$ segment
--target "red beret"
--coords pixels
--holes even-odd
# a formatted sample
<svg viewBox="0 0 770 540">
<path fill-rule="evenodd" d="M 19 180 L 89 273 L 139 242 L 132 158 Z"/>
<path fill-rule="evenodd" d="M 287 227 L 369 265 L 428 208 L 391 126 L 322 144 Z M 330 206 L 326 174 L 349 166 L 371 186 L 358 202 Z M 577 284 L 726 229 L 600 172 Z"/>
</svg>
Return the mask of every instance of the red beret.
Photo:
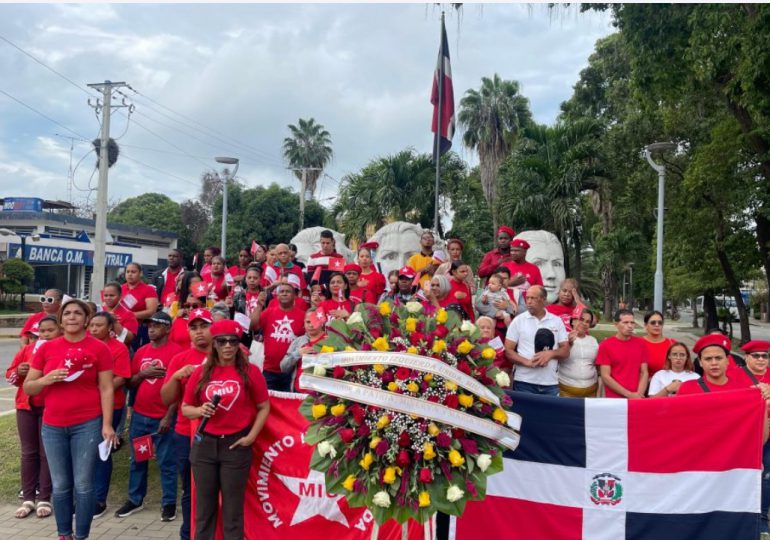
<svg viewBox="0 0 770 540">
<path fill-rule="evenodd" d="M 349 263 L 344 266 L 344 273 L 353 272 L 355 272 L 361 275 L 362 269 L 358 264 L 353 263 Z"/>
<path fill-rule="evenodd" d="M 410 279 L 415 277 L 416 273 L 414 269 L 408 266 L 405 266 L 398 270 L 399 274 L 399 277 L 404 276 L 410 278 Z"/>
<path fill-rule="evenodd" d="M 708 334 L 697 340 L 693 347 L 693 352 L 698 355 L 705 348 L 711 346 L 717 346 L 722 348 L 726 353 L 730 353 L 731 344 L 729 338 L 721 334 Z"/>
<path fill-rule="evenodd" d="M 498 234 L 502 232 L 508 234 L 512 239 L 515 235 L 515 233 L 514 229 L 508 226 L 503 225 L 499 227 L 498 226 L 497 233 Z"/>
<path fill-rule="evenodd" d="M 211 327 L 211 333 L 212 337 L 228 335 L 233 335 L 240 338 L 243 334 L 243 329 L 240 324 L 233 320 L 225 319 L 213 323 Z"/>
<path fill-rule="evenodd" d="M 203 322 L 212 323 L 212 316 L 209 310 L 204 308 L 198 308 L 189 313 L 189 318 L 188 323 L 192 323 L 194 321 L 199 319 L 205 321 Z"/>
<path fill-rule="evenodd" d="M 377 250 L 379 247 L 379 242 L 370 241 L 368 242 L 363 243 L 359 246 L 359 250 L 361 248 L 365 248 L 371 250 Z"/>
<path fill-rule="evenodd" d="M 516 247 L 521 248 L 527 250 L 530 248 L 530 244 L 525 240 L 521 239 L 514 239 L 511 243 L 511 247 Z"/>
<path fill-rule="evenodd" d="M 741 350 L 747 353 L 764 352 L 768 352 L 770 349 L 770 342 L 762 340 L 752 340 L 740 347 Z"/>
</svg>

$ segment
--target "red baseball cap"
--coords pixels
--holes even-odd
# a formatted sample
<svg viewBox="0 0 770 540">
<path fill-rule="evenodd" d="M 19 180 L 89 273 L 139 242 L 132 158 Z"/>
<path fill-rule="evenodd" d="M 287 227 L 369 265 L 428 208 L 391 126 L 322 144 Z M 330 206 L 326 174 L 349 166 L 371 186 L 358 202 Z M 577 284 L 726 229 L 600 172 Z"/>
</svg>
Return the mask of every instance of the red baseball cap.
<svg viewBox="0 0 770 540">
<path fill-rule="evenodd" d="M 704 349 L 711 346 L 717 346 L 723 349 L 727 353 L 729 354 L 731 346 L 729 338 L 721 334 L 708 334 L 697 340 L 693 347 L 693 352 L 698 355 Z"/>
<path fill-rule="evenodd" d="M 414 269 L 409 266 L 404 266 L 398 271 L 399 273 L 399 277 L 403 276 L 411 279 L 415 277 L 416 273 Z"/>
<path fill-rule="evenodd" d="M 225 319 L 213 323 L 210 330 L 212 337 L 231 335 L 235 336 L 239 338 L 243 335 L 243 329 L 240 324 L 233 320 Z"/>
<path fill-rule="evenodd" d="M 188 323 L 191 323 L 196 320 L 202 320 L 207 323 L 211 324 L 213 320 L 211 313 L 208 309 L 202 308 L 198 308 L 191 311 L 189 315 Z"/>
</svg>

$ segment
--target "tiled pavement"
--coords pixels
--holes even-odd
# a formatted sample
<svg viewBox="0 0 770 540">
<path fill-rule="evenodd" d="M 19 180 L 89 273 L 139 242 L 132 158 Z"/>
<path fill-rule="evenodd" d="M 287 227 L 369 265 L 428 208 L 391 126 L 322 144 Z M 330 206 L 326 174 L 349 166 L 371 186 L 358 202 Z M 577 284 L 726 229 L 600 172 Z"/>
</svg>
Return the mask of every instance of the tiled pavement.
<svg viewBox="0 0 770 540">
<path fill-rule="evenodd" d="M 144 510 L 126 518 L 119 519 L 111 516 L 117 508 L 110 508 L 105 516 L 94 521 L 91 530 L 90 540 L 119 540 L 123 539 L 138 540 L 175 540 L 179 538 L 179 529 L 181 522 L 181 509 L 177 513 L 177 519 L 171 522 L 160 522 L 160 508 L 149 507 Z M 4 504 L 0 506 L 0 538 L 18 540 L 49 540 L 57 538 L 54 517 L 39 519 L 33 513 L 24 519 L 18 519 L 13 516 L 17 506 Z"/>
</svg>

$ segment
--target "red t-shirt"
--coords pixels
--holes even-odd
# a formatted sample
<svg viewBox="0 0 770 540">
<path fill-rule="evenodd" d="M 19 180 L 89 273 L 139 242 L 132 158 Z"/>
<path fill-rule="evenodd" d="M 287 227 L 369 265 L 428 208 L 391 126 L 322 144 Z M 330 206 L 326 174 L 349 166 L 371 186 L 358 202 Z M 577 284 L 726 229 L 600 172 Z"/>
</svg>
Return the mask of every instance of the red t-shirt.
<svg viewBox="0 0 770 540">
<path fill-rule="evenodd" d="M 133 288 L 129 288 L 128 282 L 122 285 L 122 295 L 121 302 L 131 311 L 135 313 L 146 309 L 146 300 L 152 298 L 157 299 L 157 292 L 154 286 L 141 282 Z M 132 300 L 132 297 L 135 301 L 135 304 Z"/>
<path fill-rule="evenodd" d="M 205 283 L 212 283 L 211 289 L 216 297 L 218 301 L 224 300 L 228 296 L 229 288 L 226 282 L 226 279 L 224 273 L 220 276 L 215 276 L 210 273 L 206 276 L 202 278 Z"/>
<path fill-rule="evenodd" d="M 702 380 L 712 392 L 736 390 L 744 389 L 753 384 L 747 378 L 743 380 L 737 377 L 728 377 L 726 383 L 722 385 L 717 385 L 708 381 L 707 377 L 703 377 Z M 705 393 L 697 380 L 691 380 L 683 383 L 679 388 L 677 395 L 684 395 Z"/>
<path fill-rule="evenodd" d="M 43 415 L 43 422 L 54 427 L 67 427 L 79 424 L 101 416 L 101 397 L 98 384 L 98 372 L 112 371 L 114 363 L 109 348 L 99 340 L 87 334 L 83 339 L 77 342 L 71 342 L 62 337 L 43 343 L 33 357 L 31 367 L 42 371 L 44 375 L 55 369 L 64 368 L 69 369 L 68 379 L 46 387 L 44 391 L 45 408 Z"/>
<path fill-rule="evenodd" d="M 172 341 L 168 341 L 163 345 L 157 348 L 151 343 L 145 345 L 137 350 L 132 361 L 131 368 L 132 376 L 149 367 L 158 366 L 166 368 L 170 366 L 172 358 L 185 351 Z M 163 379 L 143 379 L 137 388 L 134 406 L 135 411 L 150 418 L 160 419 L 166 414 L 168 407 L 163 404 L 160 394 L 163 383 Z"/>
<path fill-rule="evenodd" d="M 321 302 L 318 307 L 326 313 L 328 322 L 334 321 L 335 317 L 330 312 L 334 310 L 342 309 L 352 314 L 356 304 L 350 298 L 343 301 L 340 301 L 335 298 L 333 299 L 327 299 Z"/>
<path fill-rule="evenodd" d="M 169 340 L 173 342 L 183 349 L 189 349 L 191 346 L 191 340 L 188 327 L 189 321 L 182 317 L 178 317 L 173 321 L 169 335 Z"/>
<path fill-rule="evenodd" d="M 648 371 L 650 379 L 657 371 L 661 370 L 664 368 L 667 352 L 674 340 L 667 338 L 660 342 L 654 343 L 642 338 L 648 350 Z"/>
<path fill-rule="evenodd" d="M 138 332 L 139 324 L 137 319 L 133 312 L 128 309 L 123 305 L 119 303 L 111 312 L 121 325 L 135 336 L 136 336 Z"/>
<path fill-rule="evenodd" d="M 290 274 L 295 274 L 299 279 L 300 283 L 299 290 L 305 290 L 307 286 L 304 274 L 301 267 L 295 264 L 289 263 L 293 265 L 289 267 L 281 267 L 276 264 L 265 268 L 264 273 L 260 282 L 261 286 L 265 288 L 281 279 L 281 277 Z"/>
<path fill-rule="evenodd" d="M 210 276 L 211 272 L 211 264 L 209 263 L 205 263 L 202 267 L 200 272 L 199 273 L 200 277 L 205 280 L 206 276 Z"/>
<path fill-rule="evenodd" d="M 357 286 L 355 289 L 351 288 L 350 293 L 350 297 L 356 299 L 358 303 L 376 303 L 372 292 L 368 288 Z"/>
<path fill-rule="evenodd" d="M 477 274 L 480 277 L 487 278 L 493 274 L 495 269 L 501 266 L 504 261 L 510 261 L 510 251 L 506 254 L 501 253 L 498 247 L 485 254 L 479 266 Z"/>
<path fill-rule="evenodd" d="M 30 410 L 30 405 L 38 407 L 43 405 L 43 398 L 42 393 L 31 397 L 26 394 L 23 390 L 23 383 L 25 378 L 18 375 L 17 370 L 18 366 L 23 363 L 31 363 L 37 342 L 26 345 L 18 351 L 6 372 L 6 381 L 10 384 L 18 387 L 15 397 L 15 408 L 18 410 Z"/>
<path fill-rule="evenodd" d="M 367 289 L 371 294 L 375 302 L 378 300 L 385 290 L 386 286 L 386 281 L 384 276 L 380 273 L 372 269 L 369 273 L 360 273 L 358 283 L 359 286 Z"/>
<path fill-rule="evenodd" d="M 567 332 L 571 332 L 572 328 L 570 322 L 572 314 L 576 308 L 573 306 L 566 306 L 560 302 L 555 304 L 549 304 L 546 306 L 546 310 L 560 318 L 564 324 Z"/>
<path fill-rule="evenodd" d="M 248 385 L 244 385 L 244 381 L 234 365 L 224 366 L 216 366 L 212 369 L 211 378 L 200 392 L 196 391 L 202 375 L 203 367 L 198 367 L 192 374 L 185 389 L 184 398 L 184 403 L 195 406 L 211 401 L 212 397 L 218 393 L 221 397 L 216 412 L 208 421 L 205 431 L 213 435 L 230 435 L 248 428 L 253 424 L 256 417 L 256 406 L 269 399 L 266 382 L 260 370 L 254 365 L 248 363 Z"/>
<path fill-rule="evenodd" d="M 113 360 L 113 377 L 122 377 L 126 379 L 127 384 L 131 376 L 131 362 L 128 349 L 124 344 L 115 338 L 111 338 L 106 344 L 108 347 Z M 114 409 L 122 409 L 126 401 L 125 384 L 114 391 Z"/>
<path fill-rule="evenodd" d="M 43 311 L 32 314 L 29 316 L 25 322 L 23 327 L 19 334 L 19 337 L 23 337 L 26 333 L 30 331 L 32 327 L 45 317 L 47 313 Z"/>
<path fill-rule="evenodd" d="M 188 365 L 199 366 L 206 360 L 207 352 L 192 348 L 178 354 L 172 358 L 170 364 L 167 368 L 166 376 L 164 380 L 164 386 L 178 370 Z M 180 406 L 177 413 L 177 418 L 175 426 L 175 432 L 183 436 L 189 437 L 191 434 L 191 429 L 190 420 L 182 415 Z M 183 378 L 180 382 L 182 386 L 182 395 L 184 395 L 185 389 L 185 385 L 189 382 L 189 378 Z"/>
<path fill-rule="evenodd" d="M 527 262 L 517 263 L 513 261 L 508 261 L 502 265 L 510 270 L 511 274 L 511 278 L 514 278 L 517 273 L 523 274 L 526 278 L 526 282 L 515 287 L 526 289 L 530 286 L 535 285 L 543 285 L 541 274 L 539 268 L 534 264 Z"/>
<path fill-rule="evenodd" d="M 288 311 L 283 311 L 278 304 L 262 312 L 259 323 L 263 334 L 265 358 L 263 370 L 281 374 L 280 363 L 292 342 L 299 336 L 304 334 L 304 311 L 296 306 Z"/>
<path fill-rule="evenodd" d="M 631 392 L 637 392 L 639 383 L 641 365 L 648 363 L 648 353 L 643 339 L 633 336 L 627 341 L 620 340 L 615 335 L 602 341 L 599 347 L 596 361 L 596 365 L 607 365 L 611 367 L 611 376 L 622 386 Z M 616 398 L 623 397 L 605 385 L 605 395 L 609 398 Z"/>
<path fill-rule="evenodd" d="M 450 290 L 446 297 L 440 300 L 439 303 L 442 307 L 446 307 L 452 304 L 459 304 L 463 309 L 470 320 L 475 322 L 475 315 L 473 307 L 473 297 L 469 287 L 465 282 L 459 282 L 453 278 L 449 278 L 450 286 Z M 458 293 L 464 294 L 464 298 L 458 298 Z"/>
<path fill-rule="evenodd" d="M 174 273 L 170 268 L 166 268 L 163 273 L 164 277 L 164 282 L 163 289 L 161 293 L 161 297 L 164 301 L 164 305 L 167 298 L 175 293 L 176 284 L 176 280 L 179 274 L 182 270 L 181 265 L 178 270 Z"/>
</svg>

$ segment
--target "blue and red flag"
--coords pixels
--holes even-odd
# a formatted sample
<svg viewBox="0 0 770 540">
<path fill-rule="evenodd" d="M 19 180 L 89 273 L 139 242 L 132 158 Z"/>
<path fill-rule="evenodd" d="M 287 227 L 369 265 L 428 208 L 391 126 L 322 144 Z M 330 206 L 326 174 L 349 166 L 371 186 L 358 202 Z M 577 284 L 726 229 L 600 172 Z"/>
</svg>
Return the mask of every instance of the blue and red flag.
<svg viewBox="0 0 770 540">
<path fill-rule="evenodd" d="M 434 75 L 430 102 L 434 105 L 431 131 L 434 133 L 434 148 L 433 153 L 434 163 L 442 155 L 450 150 L 455 127 L 455 121 L 454 100 L 452 78 L 447 36 L 444 21 L 442 16 L 442 34 L 436 69 Z"/>
</svg>

